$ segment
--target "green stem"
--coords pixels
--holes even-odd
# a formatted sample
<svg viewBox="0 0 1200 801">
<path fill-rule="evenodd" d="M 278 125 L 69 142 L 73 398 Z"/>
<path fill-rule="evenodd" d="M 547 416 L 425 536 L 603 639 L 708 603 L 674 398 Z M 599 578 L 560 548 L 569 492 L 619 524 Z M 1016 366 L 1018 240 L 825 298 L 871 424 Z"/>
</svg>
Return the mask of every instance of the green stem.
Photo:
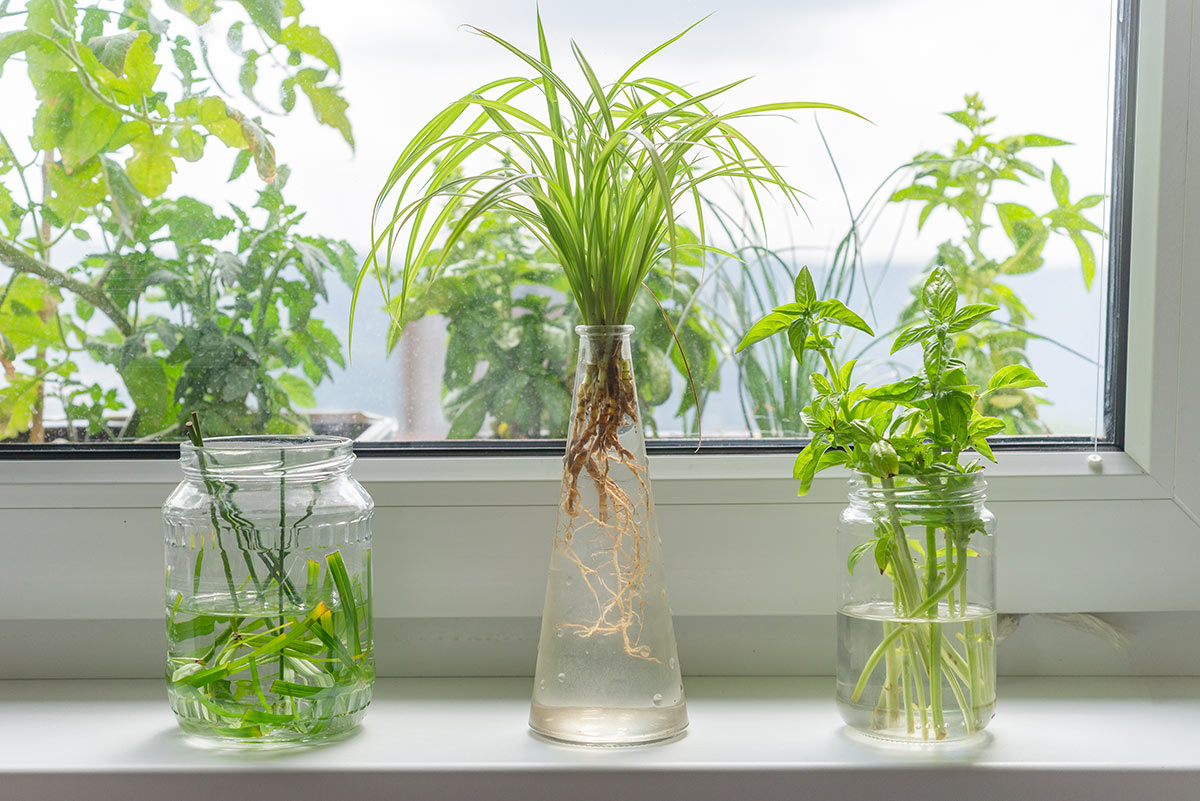
<svg viewBox="0 0 1200 801">
<path fill-rule="evenodd" d="M 871 673 L 893 641 L 904 631 L 904 626 L 900 626 L 886 635 L 869 657 L 858 682 L 852 695 L 852 700 L 858 701 Z M 953 588 L 960 578 L 964 566 L 956 566 L 956 574 L 908 616 L 913 617 L 921 617 L 938 604 Z"/>
<path fill-rule="evenodd" d="M 921 652 L 911 631 L 906 631 L 904 638 L 910 657 L 914 654 L 916 658 L 910 658 L 910 669 L 912 680 L 912 684 L 915 689 L 921 716 L 921 727 L 924 739 L 928 738 L 929 723 L 928 718 L 928 709 L 925 702 L 924 684 L 920 679 L 918 673 L 923 671 L 923 661 L 921 657 Z"/>
<path fill-rule="evenodd" d="M 110 297 L 97 287 L 80 281 L 55 269 L 43 261 L 24 252 L 11 242 L 0 239 L 0 262 L 17 272 L 25 272 L 37 275 L 47 281 L 49 285 L 69 290 L 99 309 L 111 320 L 116 328 L 125 336 L 132 336 L 136 329 L 123 312 Z"/>
</svg>

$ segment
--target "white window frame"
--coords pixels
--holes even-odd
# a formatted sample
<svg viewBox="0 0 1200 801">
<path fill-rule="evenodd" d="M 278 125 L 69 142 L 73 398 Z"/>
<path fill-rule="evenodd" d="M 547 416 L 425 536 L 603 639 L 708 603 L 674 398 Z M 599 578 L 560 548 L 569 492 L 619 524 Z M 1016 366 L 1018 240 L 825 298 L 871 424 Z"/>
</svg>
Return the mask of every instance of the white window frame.
<svg viewBox="0 0 1200 801">
<path fill-rule="evenodd" d="M 1003 451 L 988 473 L 990 505 L 999 517 L 998 563 L 1000 607 L 1005 612 L 1200 612 L 1200 424 L 1200 321 L 1200 274 L 1200 149 L 1200 26 L 1189 0 L 1144 0 L 1140 3 L 1124 451 Z M 354 469 L 376 500 L 376 615 L 383 618 L 532 617 L 539 615 L 561 471 L 558 457 L 491 456 L 363 458 Z M 684 616 L 828 615 L 835 604 L 832 524 L 845 499 L 845 476 L 822 476 L 804 501 L 796 498 L 787 454 L 711 456 L 657 455 L 650 458 L 674 610 Z M 0 621 L 148 619 L 161 617 L 161 586 L 146 578 L 162 571 L 157 508 L 179 476 L 173 461 L 8 459 L 0 461 L 0 585 L 5 589 Z"/>
</svg>

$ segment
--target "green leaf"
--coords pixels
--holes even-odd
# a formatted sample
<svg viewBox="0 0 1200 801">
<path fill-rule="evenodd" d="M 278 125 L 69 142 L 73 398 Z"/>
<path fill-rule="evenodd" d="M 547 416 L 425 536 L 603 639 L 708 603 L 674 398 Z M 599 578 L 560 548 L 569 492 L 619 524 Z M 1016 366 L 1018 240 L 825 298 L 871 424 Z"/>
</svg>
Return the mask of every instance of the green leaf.
<svg viewBox="0 0 1200 801">
<path fill-rule="evenodd" d="M 156 432 L 166 427 L 178 417 L 179 409 L 174 400 L 173 387 L 161 362 L 151 356 L 141 356 L 129 362 L 120 372 L 125 386 L 139 413 L 138 433 L 143 435 Z"/>
<path fill-rule="evenodd" d="M 138 92 L 144 96 L 152 94 L 154 84 L 162 67 L 154 62 L 154 53 L 148 42 L 149 37 L 144 35 L 138 37 L 130 46 L 125 58 L 125 74 Z"/>
<path fill-rule="evenodd" d="M 1053 194 L 1059 206 L 1064 207 L 1069 206 L 1069 181 L 1065 174 L 1056 160 L 1053 162 L 1050 181 Z"/>
<path fill-rule="evenodd" d="M 139 38 L 149 36 L 143 32 L 135 30 L 129 30 L 106 36 L 97 36 L 87 41 L 87 46 L 95 55 L 98 61 L 112 73 L 119 76 L 124 74 L 127 56 L 131 47 Z"/>
<path fill-rule="evenodd" d="M 294 408 L 311 409 L 317 406 L 313 387 L 305 378 L 291 373 L 283 373 L 275 380 L 288 396 L 289 402 Z"/>
<path fill-rule="evenodd" d="M 969 441 L 971 447 L 986 458 L 993 462 L 997 461 L 988 442 L 985 438 L 980 437 Z"/>
<path fill-rule="evenodd" d="M 1070 237 L 1079 253 L 1085 286 L 1089 291 L 1095 275 L 1096 266 L 1093 248 L 1083 233 L 1079 231 L 1070 231 Z"/>
<path fill-rule="evenodd" d="M 251 153 L 249 149 L 238 150 L 228 181 L 232 181 L 245 172 L 252 159 Z"/>
<path fill-rule="evenodd" d="M 332 127 L 339 131 L 347 143 L 353 148 L 354 140 L 350 123 L 346 115 L 348 103 L 334 87 L 317 85 L 325 77 L 323 72 L 311 69 L 303 69 L 296 76 L 297 82 L 311 103 L 315 116 L 319 123 Z"/>
<path fill-rule="evenodd" d="M 937 398 L 936 403 L 942 423 L 942 433 L 958 441 L 965 441 L 974 404 L 974 398 L 970 393 L 957 390 L 941 392 Z"/>
<path fill-rule="evenodd" d="M 671 389 L 671 375 L 670 360 L 662 349 L 649 342 L 642 342 L 638 352 L 643 356 L 641 367 L 645 368 L 638 377 L 639 381 L 638 387 L 644 402 L 653 405 L 661 404 L 669 398 Z"/>
<path fill-rule="evenodd" d="M 176 134 L 176 146 L 181 157 L 190 162 L 199 161 L 203 155 L 205 138 L 193 128 L 186 127 L 180 129 Z"/>
<path fill-rule="evenodd" d="M 295 83 L 293 78 L 288 78 L 280 83 L 280 102 L 281 106 L 285 111 L 290 112 L 293 110 L 296 102 Z"/>
<path fill-rule="evenodd" d="M 740 352 L 744 349 L 789 327 L 794 322 L 794 317 L 778 312 L 771 312 L 752 326 L 737 347 L 735 352 Z"/>
<path fill-rule="evenodd" d="M 249 97 L 253 98 L 254 94 L 254 88 L 258 79 L 257 64 L 258 52 L 251 50 L 246 53 L 245 58 L 239 72 L 239 85 L 245 94 Z"/>
<path fill-rule="evenodd" d="M 873 540 L 875 561 L 881 575 L 887 571 L 891 562 L 891 546 L 892 536 L 889 530 L 889 532 Z"/>
<path fill-rule="evenodd" d="M 283 7 L 282 0 L 240 0 L 241 4 L 246 10 L 252 21 L 272 38 L 278 41 L 281 37 L 281 23 L 283 15 Z"/>
<path fill-rule="evenodd" d="M 1000 307 L 990 304 L 970 304 L 956 311 L 950 320 L 949 333 L 957 333 L 967 330 L 996 311 Z"/>
<path fill-rule="evenodd" d="M 1022 147 L 1055 147 L 1073 144 L 1069 141 L 1039 134 L 1029 134 L 1019 138 Z"/>
<path fill-rule="evenodd" d="M 851 381 L 853 373 L 857 360 L 850 360 L 842 365 L 838 372 L 838 383 L 844 388 L 849 389 L 851 386 Z"/>
<path fill-rule="evenodd" d="M 280 40 L 283 44 L 294 50 L 316 57 L 340 74 L 341 70 L 340 60 L 335 49 L 332 44 L 320 31 L 316 26 L 299 25 L 296 21 L 283 30 Z"/>
<path fill-rule="evenodd" d="M 923 349 L 923 364 L 927 380 L 932 390 L 936 392 L 940 385 L 946 365 L 950 355 L 951 346 L 947 337 L 934 336 L 924 342 Z"/>
<path fill-rule="evenodd" d="M 229 47 L 235 54 L 241 55 L 243 51 L 243 41 L 244 23 L 240 20 L 233 23 L 227 31 L 226 40 Z"/>
<path fill-rule="evenodd" d="M 221 98 L 214 96 L 207 96 L 202 99 L 194 113 L 199 122 L 211 133 L 215 135 L 227 146 L 238 148 L 246 148 L 247 144 L 242 125 L 234 117 L 235 113 L 240 117 L 240 112 L 229 108 Z M 186 117 L 189 109 L 181 109 L 182 103 L 176 105 L 176 113 Z"/>
<path fill-rule="evenodd" d="M 142 198 L 120 165 L 108 157 L 101 157 L 100 162 L 106 177 L 109 190 L 109 198 L 114 217 L 129 239 L 134 240 L 134 227 L 140 218 L 143 210 Z"/>
<path fill-rule="evenodd" d="M 869 391 L 867 397 L 873 400 L 906 403 L 914 401 L 922 394 L 924 386 L 923 379 L 919 376 L 911 376 L 900 381 L 875 388 Z"/>
<path fill-rule="evenodd" d="M 81 97 L 76 102 L 75 112 L 71 127 L 61 139 L 60 147 L 64 168 L 73 171 L 105 149 L 122 122 L 118 114 L 100 103 Z"/>
<path fill-rule="evenodd" d="M 803 359 L 805 351 L 805 346 L 809 331 L 809 320 L 805 317 L 796 320 L 788 326 L 787 333 L 788 340 L 794 355 L 798 363 L 803 364 Z"/>
<path fill-rule="evenodd" d="M 42 40 L 38 33 L 32 30 L 17 30 L 0 32 L 0 75 L 4 64 L 10 57 L 31 47 L 39 44 Z"/>
<path fill-rule="evenodd" d="M 793 477 L 801 482 L 797 494 L 801 496 L 808 494 L 823 455 L 831 447 L 822 439 L 816 438 L 802 450 L 795 460 L 793 467 Z"/>
<path fill-rule="evenodd" d="M 198 25 L 205 25 L 217 9 L 215 0 L 166 0 L 167 6 L 186 15 Z"/>
<path fill-rule="evenodd" d="M 985 438 L 1001 432 L 1005 430 L 1006 426 L 1005 422 L 998 418 L 989 416 L 977 415 L 970 420 L 968 431 L 968 436 L 973 440 L 980 438 Z"/>
<path fill-rule="evenodd" d="M 849 573 L 853 574 L 854 568 L 864 555 L 875 547 L 876 543 L 874 539 L 870 539 L 857 545 L 850 551 L 847 561 L 847 568 Z"/>
<path fill-rule="evenodd" d="M 932 271 L 923 288 L 922 295 L 922 304 L 927 314 L 930 318 L 939 322 L 946 322 L 953 314 L 957 304 L 957 289 L 949 272 L 943 267 L 937 267 Z"/>
<path fill-rule="evenodd" d="M 463 407 L 461 411 L 455 416 L 451 423 L 447 438 L 452 439 L 470 439 L 475 437 L 483 426 L 486 418 L 488 409 L 487 399 L 484 395 L 475 398 Z"/>
<path fill-rule="evenodd" d="M 1046 385 L 1030 368 L 1024 365 L 1015 364 L 1004 367 L 994 373 L 988 383 L 986 392 L 990 393 L 1003 389 L 1020 389 L 1036 387 L 1045 387 Z"/>
<path fill-rule="evenodd" d="M 794 294 L 795 302 L 805 309 L 809 308 L 817 299 L 816 289 L 808 267 L 804 266 L 797 274 L 794 280 Z"/>
<path fill-rule="evenodd" d="M 814 306 L 817 310 L 819 319 L 845 325 L 863 332 L 871 336 L 875 335 L 869 325 L 857 314 L 845 306 L 843 302 L 837 299 L 829 299 L 817 302 Z"/>
<path fill-rule="evenodd" d="M 891 349 L 890 353 L 894 354 L 900 350 L 916 343 L 920 342 L 933 333 L 933 327 L 923 324 L 918 324 L 905 329 L 898 334 Z"/>
</svg>

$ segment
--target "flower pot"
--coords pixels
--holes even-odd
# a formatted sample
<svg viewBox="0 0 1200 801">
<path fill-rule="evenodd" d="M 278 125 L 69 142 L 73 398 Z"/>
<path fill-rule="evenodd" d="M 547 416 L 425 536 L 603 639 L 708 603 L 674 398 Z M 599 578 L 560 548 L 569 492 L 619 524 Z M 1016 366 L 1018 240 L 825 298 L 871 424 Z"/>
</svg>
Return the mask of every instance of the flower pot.
<svg viewBox="0 0 1200 801">
<path fill-rule="evenodd" d="M 994 714 L 996 696 L 994 544 L 995 520 L 984 504 L 986 483 L 977 472 L 964 475 L 943 473 L 888 479 L 859 475 L 852 484 L 849 504 L 841 516 L 838 531 L 839 572 L 843 575 L 838 616 L 837 705 L 848 726 L 877 737 L 908 742 L 938 742 L 965 739 L 983 730 Z"/>
<path fill-rule="evenodd" d="M 184 478 L 163 505 L 166 552 L 167 685 L 170 704 L 182 729 L 194 735 L 234 742 L 314 742 L 356 726 L 371 700 L 374 677 L 371 581 L 371 499 L 349 472 L 354 459 L 350 440 L 336 437 L 273 437 L 210 437 L 203 446 L 181 445 Z"/>
<path fill-rule="evenodd" d="M 649 477 L 630 351 L 631 326 L 581 326 L 576 329 L 581 338 L 557 523 L 551 555 L 530 718 L 531 729 L 546 737 L 579 744 L 628 745 L 659 741 L 676 735 L 687 726 L 687 716 L 664 575 L 661 547 Z"/>
</svg>

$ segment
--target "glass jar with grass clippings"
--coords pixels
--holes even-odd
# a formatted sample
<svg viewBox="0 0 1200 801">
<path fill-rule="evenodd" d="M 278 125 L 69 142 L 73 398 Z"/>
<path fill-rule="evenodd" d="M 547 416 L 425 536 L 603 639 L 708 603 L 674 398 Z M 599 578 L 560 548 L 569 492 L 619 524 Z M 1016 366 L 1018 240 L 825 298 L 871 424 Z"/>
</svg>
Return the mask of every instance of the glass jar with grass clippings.
<svg viewBox="0 0 1200 801">
<path fill-rule="evenodd" d="M 934 742 L 965 739 L 983 730 L 993 717 L 996 698 L 996 621 L 994 553 L 995 519 L 984 505 L 986 483 L 979 473 L 945 473 L 887 478 L 859 474 L 852 484 L 850 502 L 839 520 L 837 569 L 843 576 L 838 618 L 837 703 L 848 726 L 876 737 L 909 742 Z"/>
<path fill-rule="evenodd" d="M 170 703 L 182 728 L 189 733 L 219 740 L 242 742 L 314 742 L 355 727 L 371 700 L 374 677 L 371 583 L 371 498 L 349 472 L 354 458 L 350 440 L 343 437 L 219 437 L 180 446 L 184 478 L 163 505 L 166 557 L 167 686 Z"/>
</svg>

